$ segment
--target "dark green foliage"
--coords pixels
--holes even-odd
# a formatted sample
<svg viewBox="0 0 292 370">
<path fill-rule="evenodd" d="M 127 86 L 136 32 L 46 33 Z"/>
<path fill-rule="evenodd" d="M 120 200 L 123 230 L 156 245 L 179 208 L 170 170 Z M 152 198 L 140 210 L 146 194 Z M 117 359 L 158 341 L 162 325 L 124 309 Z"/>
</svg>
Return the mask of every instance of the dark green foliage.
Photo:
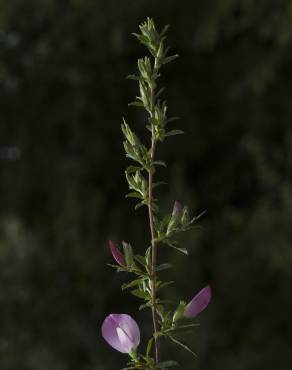
<svg viewBox="0 0 292 370">
<path fill-rule="evenodd" d="M 1 228 L 0 257 L 1 301 L 0 370 L 108 370 L 120 368 L 124 357 L 115 357 L 100 337 L 100 324 L 106 312 L 127 311 L 133 315 L 136 299 L 130 302 L 120 290 L 120 281 L 104 263 L 111 262 L 107 246 L 107 238 L 131 239 L 133 246 L 145 244 L 150 238 L 142 217 L 132 218 L 132 208 L 122 195 L 128 190 L 121 174 L 126 164 L 120 143 L 120 118 L 135 92 L 133 86 L 122 78 L 134 70 L 136 61 L 142 50 L 129 36 L 146 16 L 153 16 L 160 25 L 171 23 L 171 45 L 178 45 L 179 60 L 166 68 L 167 98 L 172 103 L 169 115 L 180 113 L 184 119 L 174 123 L 186 133 L 170 140 L 157 154 L 168 164 L 168 175 L 163 177 L 172 187 L 158 189 L 165 211 L 171 211 L 173 198 L 188 204 L 198 211 L 207 210 L 207 216 L 202 219 L 204 230 L 181 237 L 181 244 L 189 250 L 190 259 L 168 248 L 169 259 L 175 267 L 177 287 L 169 286 L 166 294 L 178 299 L 191 297 L 208 279 L 214 288 L 213 303 L 201 319 L 204 330 L 197 328 L 187 344 L 200 356 L 197 360 L 185 353 L 179 363 L 187 363 L 185 369 L 218 370 L 291 369 L 291 352 L 292 206 L 292 139 L 291 28 L 292 18 L 291 1 L 206 0 L 202 1 L 135 1 L 68 1 L 10 0 L 1 4 L 0 60 L 1 170 Z M 144 117 L 142 110 L 130 108 L 126 118 L 142 124 L 137 136 L 144 135 Z M 143 314 L 134 316 L 150 334 L 150 322 L 141 322 Z M 173 348 L 170 344 L 164 358 L 172 358 Z"/>
</svg>

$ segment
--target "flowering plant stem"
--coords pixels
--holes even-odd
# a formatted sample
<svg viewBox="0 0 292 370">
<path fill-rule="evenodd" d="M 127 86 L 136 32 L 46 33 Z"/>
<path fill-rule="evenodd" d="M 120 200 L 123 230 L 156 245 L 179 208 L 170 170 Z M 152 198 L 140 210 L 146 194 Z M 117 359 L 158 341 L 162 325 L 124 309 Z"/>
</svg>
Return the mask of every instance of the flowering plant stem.
<svg viewBox="0 0 292 370">
<path fill-rule="evenodd" d="M 152 317 L 154 330 L 155 350 L 155 356 L 156 364 L 158 364 L 160 360 L 160 343 L 159 338 L 157 334 L 158 330 L 157 319 L 156 296 L 156 276 L 157 254 L 157 245 L 156 241 L 154 224 L 152 203 L 153 191 L 153 177 L 154 175 L 153 164 L 155 156 L 155 144 L 154 130 L 152 127 L 151 134 L 151 154 L 150 156 L 151 160 L 151 164 L 150 169 L 148 175 L 148 207 L 149 219 L 151 238 L 152 256 L 151 261 L 151 295 Z M 153 114 L 154 98 L 155 91 L 152 88 L 151 95 L 151 115 Z"/>
<path fill-rule="evenodd" d="M 186 255 L 188 254 L 187 249 L 179 247 L 179 243 L 175 238 L 178 233 L 192 229 L 199 216 L 190 219 L 187 206 L 183 207 L 179 202 L 175 201 L 172 213 L 168 213 L 162 218 L 160 214 L 157 200 L 153 195 L 153 189 L 164 183 L 153 181 L 158 166 L 167 166 L 164 162 L 155 158 L 157 144 L 165 141 L 168 137 L 184 133 L 180 130 L 174 129 L 168 130 L 168 124 L 176 119 L 167 117 L 167 103 L 160 98 L 163 88 L 156 92 L 157 80 L 160 76 L 160 68 L 178 57 L 175 55 L 168 56 L 169 48 L 165 46 L 167 26 L 160 32 L 157 31 L 153 20 L 148 18 L 140 27 L 141 34 L 134 34 L 148 50 L 151 56 L 138 59 L 138 74 L 128 77 L 138 82 L 140 95 L 130 105 L 145 109 L 147 116 L 146 128 L 151 134 L 151 145 L 147 147 L 124 120 L 122 126 L 122 131 L 125 138 L 123 142 L 126 156 L 137 163 L 128 167 L 125 172 L 130 191 L 126 197 L 139 199 L 135 209 L 147 205 L 150 230 L 151 244 L 146 250 L 144 255 L 136 254 L 129 243 L 123 242 L 123 252 L 114 242 L 109 241 L 110 250 L 117 265 L 112 265 L 119 272 L 126 272 L 134 275 L 133 280 L 122 285 L 122 290 L 131 289 L 132 294 L 143 301 L 138 309 L 151 309 L 153 325 L 153 333 L 147 343 L 145 355 L 136 351 L 140 343 L 140 331 L 136 321 L 128 314 L 110 314 L 104 321 L 102 327 L 102 334 L 105 340 L 115 349 L 130 356 L 130 361 L 123 370 L 165 370 L 179 365 L 173 360 L 161 361 L 160 338 L 165 338 L 192 354 L 196 355 L 179 337 L 197 324 L 184 324 L 183 320 L 193 318 L 198 314 L 208 305 L 211 295 L 210 287 L 206 287 L 196 295 L 188 305 L 181 300 L 175 309 L 168 307 L 169 301 L 162 300 L 157 296 L 159 291 L 173 282 L 161 281 L 160 271 L 171 268 L 171 263 L 163 263 L 157 266 L 157 249 L 163 246 L 168 246 Z"/>
</svg>

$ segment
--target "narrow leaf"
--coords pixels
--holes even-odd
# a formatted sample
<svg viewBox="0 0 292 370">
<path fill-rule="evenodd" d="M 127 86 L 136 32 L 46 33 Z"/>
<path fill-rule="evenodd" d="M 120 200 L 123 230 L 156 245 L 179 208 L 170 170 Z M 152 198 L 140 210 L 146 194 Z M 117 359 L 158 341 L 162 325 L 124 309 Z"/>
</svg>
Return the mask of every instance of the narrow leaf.
<svg viewBox="0 0 292 370">
<path fill-rule="evenodd" d="M 143 304 L 139 306 L 139 309 L 140 311 L 146 308 L 151 307 L 151 302 L 147 302 L 146 304 Z"/>
<path fill-rule="evenodd" d="M 162 181 L 158 182 L 153 183 L 153 188 L 155 188 L 162 185 L 167 185 L 167 183 Z"/>
<path fill-rule="evenodd" d="M 137 285 L 142 284 L 144 279 L 140 278 L 138 279 L 136 279 L 128 283 L 123 284 L 122 286 L 122 290 L 129 289 L 127 288 L 133 287 Z"/>
<path fill-rule="evenodd" d="M 152 348 L 153 342 L 153 338 L 151 338 L 148 342 L 147 347 L 146 354 L 147 358 L 150 354 Z"/>
<path fill-rule="evenodd" d="M 173 265 L 169 263 L 165 263 L 163 264 L 162 264 L 156 267 L 156 271 L 160 271 L 174 267 L 173 266 Z"/>
<path fill-rule="evenodd" d="M 149 299 L 149 295 L 148 293 L 138 289 L 136 289 L 130 292 L 135 296 L 139 298 L 146 299 L 144 300 Z"/>
<path fill-rule="evenodd" d="M 166 369 L 170 367 L 175 367 L 180 365 L 176 362 L 171 360 L 167 361 L 165 361 L 161 362 L 156 365 L 158 369 Z"/>
<path fill-rule="evenodd" d="M 170 27 L 169 23 L 168 25 L 165 25 L 162 30 L 160 34 L 160 36 L 164 36 L 167 32 Z"/>
<path fill-rule="evenodd" d="M 177 247 L 177 243 L 178 244 L 176 241 L 164 240 L 166 241 L 162 241 L 165 243 L 172 248 L 173 248 L 186 255 L 188 255 L 188 252 L 186 248 Z"/>
<path fill-rule="evenodd" d="M 166 64 L 178 58 L 179 56 L 180 55 L 176 54 L 165 58 L 163 64 Z"/>
<path fill-rule="evenodd" d="M 144 257 L 140 255 L 136 255 L 135 254 L 134 259 L 144 267 L 145 267 L 146 261 L 145 262 L 145 257 Z"/>
<path fill-rule="evenodd" d="M 125 78 L 133 80 L 139 80 L 142 78 L 140 76 L 134 75 L 129 75 Z"/>
<path fill-rule="evenodd" d="M 168 119 L 167 118 L 167 123 L 173 122 L 181 119 L 181 117 L 172 117 Z"/>
<path fill-rule="evenodd" d="M 157 289 L 159 289 L 159 290 L 174 283 L 174 281 L 168 281 L 170 282 L 165 282 L 158 286 Z"/>
<path fill-rule="evenodd" d="M 139 101 L 134 101 L 130 103 L 129 102 L 128 106 L 143 107 L 144 107 L 143 103 Z"/>
<path fill-rule="evenodd" d="M 136 210 L 143 206 L 144 205 L 146 205 L 144 201 L 139 203 L 133 208 Z"/>
<path fill-rule="evenodd" d="M 188 255 L 188 252 L 186 248 L 177 247 L 172 245 L 171 246 L 171 247 L 186 255 Z"/>
<path fill-rule="evenodd" d="M 164 135 L 167 137 L 177 135 L 185 133 L 181 130 L 176 129 L 174 130 L 169 131 Z"/>
<path fill-rule="evenodd" d="M 203 211 L 197 216 L 193 217 L 191 221 L 189 222 L 192 223 L 193 223 L 200 219 L 207 211 L 205 211 L 207 210 Z"/>
<path fill-rule="evenodd" d="M 137 198 L 142 200 L 143 198 L 143 197 L 140 193 L 136 192 L 132 192 L 125 195 L 127 196 L 124 197 L 129 198 Z"/>
<path fill-rule="evenodd" d="M 157 93 L 156 92 L 155 99 L 156 99 L 160 96 L 165 89 L 163 86 Z"/>
<path fill-rule="evenodd" d="M 186 345 L 178 340 L 172 336 L 169 336 L 170 339 L 175 343 L 186 350 L 187 351 L 191 353 L 191 354 L 197 358 L 198 357 L 196 353 L 193 351 Z"/>
<path fill-rule="evenodd" d="M 164 161 L 158 160 L 156 161 L 154 161 L 153 164 L 158 165 L 165 167 L 167 167 L 166 163 Z"/>
<path fill-rule="evenodd" d="M 129 174 L 137 171 L 141 171 L 142 169 L 141 167 L 133 166 L 129 166 L 128 168 L 127 166 L 126 172 Z"/>
</svg>

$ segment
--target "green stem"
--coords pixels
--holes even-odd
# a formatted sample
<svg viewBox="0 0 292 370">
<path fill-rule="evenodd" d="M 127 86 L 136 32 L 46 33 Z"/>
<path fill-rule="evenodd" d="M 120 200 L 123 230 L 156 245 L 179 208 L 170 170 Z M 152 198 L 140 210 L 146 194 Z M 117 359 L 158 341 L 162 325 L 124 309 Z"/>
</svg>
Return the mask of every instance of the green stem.
<svg viewBox="0 0 292 370">
<path fill-rule="evenodd" d="M 154 129 L 152 125 L 151 150 L 151 164 L 149 172 L 148 181 L 148 204 L 149 218 L 151 238 L 152 253 L 151 270 L 151 296 L 152 316 L 154 331 L 155 355 L 156 364 L 160 362 L 160 343 L 159 338 L 155 335 L 158 331 L 157 309 L 156 304 L 156 276 L 157 254 L 157 245 L 155 237 L 155 232 L 153 216 L 153 208 L 152 204 L 153 200 L 153 177 L 154 173 L 153 164 L 155 156 L 155 144 Z M 151 89 L 151 112 L 153 111 L 154 103 L 154 89 Z"/>
</svg>

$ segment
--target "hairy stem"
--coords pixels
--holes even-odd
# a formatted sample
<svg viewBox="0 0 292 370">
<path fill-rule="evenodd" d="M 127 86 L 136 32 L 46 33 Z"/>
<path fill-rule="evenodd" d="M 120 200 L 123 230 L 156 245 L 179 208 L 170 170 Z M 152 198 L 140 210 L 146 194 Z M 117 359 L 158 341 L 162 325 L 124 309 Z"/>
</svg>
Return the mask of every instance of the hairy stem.
<svg viewBox="0 0 292 370">
<path fill-rule="evenodd" d="M 148 207 L 150 228 L 151 238 L 152 256 L 151 267 L 151 296 L 152 316 L 154 331 L 155 351 L 155 355 L 156 365 L 160 360 L 160 342 L 158 337 L 156 334 L 158 330 L 156 299 L 156 275 L 157 253 L 157 244 L 155 238 L 155 232 L 153 216 L 153 208 L 152 204 L 153 198 L 153 177 L 154 173 L 153 164 L 155 156 L 155 143 L 154 130 L 152 126 L 151 149 L 151 167 L 149 171 L 148 180 Z M 151 111 L 153 111 L 154 103 L 154 88 L 151 91 Z"/>
</svg>

